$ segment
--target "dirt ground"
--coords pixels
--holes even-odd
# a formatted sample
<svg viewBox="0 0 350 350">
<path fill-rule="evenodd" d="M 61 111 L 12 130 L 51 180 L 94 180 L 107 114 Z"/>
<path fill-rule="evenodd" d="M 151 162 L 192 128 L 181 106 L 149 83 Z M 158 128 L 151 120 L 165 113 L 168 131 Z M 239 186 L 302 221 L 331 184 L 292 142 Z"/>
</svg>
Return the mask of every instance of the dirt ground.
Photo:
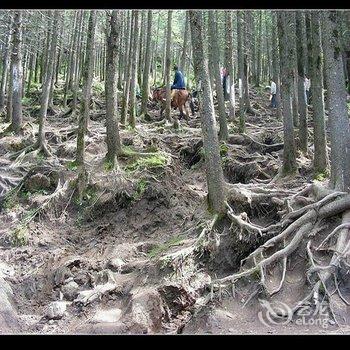
<svg viewBox="0 0 350 350">
<path fill-rule="evenodd" d="M 1 139 L 0 153 L 2 196 L 19 183 L 25 174 L 31 173 L 12 204 L 1 205 L 0 223 L 0 333 L 77 334 L 177 334 L 349 334 L 350 330 L 328 323 L 326 327 L 311 325 L 299 325 L 293 320 L 287 324 L 265 326 L 257 315 L 265 310 L 256 297 L 245 303 L 252 293 L 248 283 L 237 292 L 235 298 L 229 295 L 213 300 L 201 308 L 199 301 L 210 293 L 209 283 L 212 278 L 227 275 L 239 269 L 239 261 L 251 252 L 239 247 L 224 247 L 229 257 L 206 264 L 199 262 L 200 268 L 185 265 L 170 268 L 165 257 L 175 253 L 181 249 L 189 248 L 201 231 L 204 222 L 210 218 L 206 210 L 206 188 L 204 162 L 201 147 L 200 119 L 198 114 L 187 123 L 181 119 L 181 131 L 175 132 L 170 124 L 156 121 L 158 110 L 150 110 L 151 121 L 139 121 L 135 130 L 121 129 L 121 136 L 124 146 L 139 152 L 157 152 L 158 156 L 148 163 L 134 157 L 121 159 L 118 168 L 113 172 L 106 169 L 104 159 L 106 151 L 103 105 L 92 112 L 86 143 L 87 168 L 90 175 L 90 192 L 82 208 L 76 205 L 68 186 L 58 201 L 53 201 L 26 224 L 26 219 L 54 193 L 56 187 L 73 181 L 76 175 L 74 162 L 76 140 L 73 117 L 48 116 L 46 137 L 54 155 L 51 159 L 44 159 L 37 154 L 17 157 L 16 164 L 10 157 L 15 152 L 32 143 L 38 126 L 34 113 L 26 114 L 25 137 L 6 136 Z M 261 157 L 252 143 L 242 142 L 234 124 L 230 122 L 230 137 L 227 148 L 222 147 L 225 178 L 227 182 L 243 186 L 273 178 L 280 168 L 282 148 L 267 153 L 269 157 Z M 247 115 L 247 134 L 265 145 L 274 145 L 281 142 L 283 134 L 282 123 L 267 106 L 268 100 L 263 93 L 253 90 L 251 96 L 257 116 Z M 299 175 L 288 181 L 276 184 L 276 188 L 296 191 L 312 181 L 309 158 L 299 157 Z M 254 223 L 264 225 L 276 222 L 276 208 L 267 204 L 258 208 L 243 208 Z M 305 280 L 300 281 L 297 268 L 285 287 L 284 300 L 293 299 L 296 294 L 307 289 Z"/>
</svg>

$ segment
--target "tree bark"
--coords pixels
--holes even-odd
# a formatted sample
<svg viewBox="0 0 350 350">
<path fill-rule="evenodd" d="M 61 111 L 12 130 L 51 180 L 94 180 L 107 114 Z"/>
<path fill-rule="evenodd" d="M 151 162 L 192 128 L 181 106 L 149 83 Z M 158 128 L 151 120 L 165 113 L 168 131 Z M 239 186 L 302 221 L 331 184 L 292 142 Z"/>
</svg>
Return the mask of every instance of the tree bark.
<svg viewBox="0 0 350 350">
<path fill-rule="evenodd" d="M 11 37 L 12 19 L 12 15 L 9 20 L 8 27 L 8 32 L 6 36 L 6 40 L 4 50 L 2 72 L 1 78 L 0 95 L 0 112 L 2 111 L 5 105 L 5 100 L 6 88 L 8 72 L 10 64 L 11 44 Z"/>
<path fill-rule="evenodd" d="M 114 10 L 110 16 L 110 23 L 109 34 L 107 38 L 106 67 L 105 94 L 106 92 L 106 124 L 107 146 L 107 152 L 106 159 L 114 169 L 117 155 L 121 153 L 121 146 L 118 123 L 118 114 L 117 69 L 117 63 L 119 50 L 118 49 L 118 42 L 120 31 L 119 32 L 120 11 Z"/>
<path fill-rule="evenodd" d="M 276 111 L 277 117 L 278 120 L 282 120 L 282 116 L 281 95 L 281 90 L 280 67 L 280 63 L 279 42 L 279 38 L 277 30 L 277 15 L 274 11 L 272 14 L 273 25 L 272 26 L 272 37 L 275 38 L 275 45 L 273 45 L 272 59 L 273 73 L 273 81 L 275 82 L 276 86 L 276 99 L 277 107 Z"/>
<path fill-rule="evenodd" d="M 168 12 L 167 29 L 166 50 L 166 59 L 165 74 L 166 96 L 166 102 L 165 115 L 168 121 L 171 121 L 171 85 L 170 80 L 171 58 L 171 39 L 172 35 L 171 31 L 172 23 L 172 12 L 170 9 Z"/>
<path fill-rule="evenodd" d="M 142 82 L 143 82 L 142 91 L 141 111 L 141 115 L 143 114 L 147 114 L 147 104 L 149 96 L 149 78 L 150 74 L 151 58 L 151 49 L 152 27 L 152 10 L 148 10 L 147 23 L 147 36 L 145 59 L 145 63 Z"/>
<path fill-rule="evenodd" d="M 126 54 L 127 56 L 125 68 L 125 72 L 124 76 L 125 76 L 124 88 L 122 104 L 121 113 L 121 124 L 125 125 L 129 104 L 130 81 L 131 73 L 131 66 L 132 48 L 134 28 L 134 12 L 133 10 L 130 14 L 129 30 L 128 31 L 129 37 L 127 37 L 127 47 Z"/>
<path fill-rule="evenodd" d="M 314 160 L 313 162 L 315 174 L 326 173 L 329 165 L 326 139 L 325 124 L 325 109 L 324 102 L 323 79 L 323 54 L 321 42 L 320 17 L 320 13 L 317 11 L 313 11 L 311 15 L 311 38 L 310 42 L 312 43 L 310 50 L 312 53 L 312 59 L 309 64 L 310 78 L 312 83 L 311 86 L 312 98 L 314 134 Z"/>
<path fill-rule="evenodd" d="M 329 103 L 329 114 L 328 118 L 330 127 L 331 149 L 331 186 L 337 190 L 349 192 L 350 184 L 350 141 L 349 120 L 346 101 L 346 94 L 345 81 L 341 51 L 341 44 L 340 40 L 341 34 L 338 27 L 339 15 L 339 11 L 328 11 L 323 15 L 325 43 L 327 43 L 324 47 L 326 76 L 327 84 L 327 92 Z"/>
<path fill-rule="evenodd" d="M 230 121 L 233 121 L 235 117 L 235 90 L 234 77 L 233 54 L 233 44 L 232 21 L 232 11 L 226 11 L 225 14 L 226 39 L 226 46 L 225 55 L 226 67 L 228 71 L 229 81 L 229 117 Z"/>
<path fill-rule="evenodd" d="M 225 109 L 225 104 L 223 90 L 221 81 L 220 70 L 219 56 L 218 35 L 217 31 L 215 27 L 215 22 L 214 11 L 208 11 L 209 21 L 209 33 L 210 43 L 209 48 L 212 59 L 214 72 L 214 76 L 216 92 L 217 101 L 218 105 L 219 123 L 220 127 L 219 134 L 219 139 L 225 141 L 227 140 L 228 136 L 227 117 Z"/>
<path fill-rule="evenodd" d="M 55 60 L 57 41 L 57 29 L 58 25 L 59 11 L 55 9 L 54 14 L 54 18 L 52 26 L 51 36 L 50 40 L 51 42 L 49 47 L 46 67 L 47 71 L 46 71 L 44 80 L 42 88 L 41 101 L 41 106 L 39 114 L 39 126 L 37 146 L 39 148 L 47 155 L 51 154 L 47 149 L 45 141 L 44 126 L 47 114 L 50 93 L 51 83 L 53 79 L 53 73 Z"/>
<path fill-rule="evenodd" d="M 307 106 L 305 84 L 305 77 L 307 61 L 306 44 L 305 21 L 304 14 L 300 11 L 296 11 L 296 22 L 297 56 L 298 82 L 298 101 L 299 123 L 299 148 L 302 153 L 307 154 L 308 148 L 308 137 Z"/>
<path fill-rule="evenodd" d="M 84 160 L 85 156 L 85 137 L 87 126 L 87 120 L 89 116 L 89 107 L 90 103 L 93 74 L 94 48 L 95 31 L 96 23 L 96 10 L 90 10 L 89 25 L 87 34 L 86 53 L 83 74 L 83 91 L 81 104 L 82 106 L 79 116 L 77 140 L 77 149 L 76 162 L 78 169 L 77 192 L 77 196 L 80 203 L 83 199 L 83 195 L 87 185 L 87 173 Z"/>
<path fill-rule="evenodd" d="M 225 195 L 224 180 L 219 149 L 219 142 L 216 129 L 216 123 L 213 102 L 213 98 L 209 79 L 208 66 L 208 61 L 205 55 L 203 43 L 202 11 L 192 11 L 189 11 L 194 64 L 196 75 L 197 85 L 201 86 L 202 102 L 200 105 L 200 111 L 206 169 L 206 175 L 208 190 L 208 196 L 209 210 L 218 214 L 222 214 L 226 212 L 225 205 Z"/>
<path fill-rule="evenodd" d="M 239 88 L 239 133 L 245 133 L 245 119 L 246 107 L 244 101 L 244 83 L 245 79 L 244 60 L 243 37 L 243 22 L 244 20 L 242 11 L 237 11 L 237 44 L 238 66 Z"/>
<path fill-rule="evenodd" d="M 17 135 L 21 130 L 23 121 L 22 110 L 22 86 L 23 82 L 22 51 L 22 11 L 16 11 L 14 14 L 13 26 L 12 49 L 12 70 L 11 74 L 12 84 L 12 119 L 10 127 Z"/>
<path fill-rule="evenodd" d="M 129 124 L 131 128 L 135 128 L 136 124 L 136 111 L 137 107 L 136 94 L 137 72 L 138 62 L 138 53 L 139 31 L 139 11 L 134 9 L 134 27 L 133 44 L 131 62 L 132 65 L 131 70 L 130 94 L 130 105 Z"/>
<path fill-rule="evenodd" d="M 294 134 L 292 104 L 293 85 L 295 60 L 296 60 L 295 41 L 295 26 L 294 13 L 290 11 L 286 12 L 278 12 L 278 24 L 279 40 L 280 58 L 282 82 L 281 90 L 282 94 L 283 112 L 284 139 L 283 160 L 282 175 L 287 175 L 293 173 L 297 170 Z"/>
</svg>

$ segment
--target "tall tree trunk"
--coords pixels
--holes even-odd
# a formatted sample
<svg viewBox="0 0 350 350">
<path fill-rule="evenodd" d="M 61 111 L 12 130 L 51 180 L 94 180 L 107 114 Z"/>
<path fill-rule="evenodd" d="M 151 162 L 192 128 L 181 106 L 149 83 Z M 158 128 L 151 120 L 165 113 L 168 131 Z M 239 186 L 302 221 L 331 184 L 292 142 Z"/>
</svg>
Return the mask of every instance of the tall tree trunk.
<svg viewBox="0 0 350 350">
<path fill-rule="evenodd" d="M 218 37 L 217 32 L 215 26 L 215 20 L 214 11 L 210 10 L 212 11 L 208 11 L 209 21 L 209 33 L 210 43 L 209 48 L 212 59 L 213 64 L 214 74 L 216 93 L 218 105 L 219 123 L 220 127 L 219 134 L 219 139 L 225 141 L 227 140 L 228 136 L 227 117 L 225 109 L 225 104 L 223 90 L 221 82 L 220 70 L 219 55 Z"/>
<path fill-rule="evenodd" d="M 259 23 L 258 36 L 257 55 L 256 60 L 257 58 L 257 63 L 256 68 L 257 66 L 256 73 L 256 87 L 258 87 L 260 86 L 261 68 L 261 53 L 262 35 L 262 10 L 259 10 Z"/>
<path fill-rule="evenodd" d="M 12 119 L 10 127 L 17 135 L 21 131 L 23 119 L 22 112 L 22 86 L 23 82 L 22 51 L 22 11 L 15 11 L 14 16 L 13 26 L 12 49 L 12 73 L 11 77 L 12 81 Z"/>
<path fill-rule="evenodd" d="M 231 121 L 234 120 L 235 114 L 235 92 L 234 77 L 233 54 L 233 45 L 232 22 L 232 11 L 227 11 L 225 12 L 226 42 L 225 58 L 226 64 L 226 69 L 228 70 L 229 84 L 229 118 Z"/>
<path fill-rule="evenodd" d="M 125 69 L 125 78 L 123 96 L 121 114 L 121 124 L 125 124 L 129 106 L 130 81 L 132 65 L 132 56 L 133 48 L 132 46 L 134 34 L 134 23 L 135 11 L 133 10 L 130 15 L 130 25 L 128 43 L 127 57 Z"/>
<path fill-rule="evenodd" d="M 237 44 L 238 66 L 239 88 L 239 132 L 244 134 L 245 130 L 245 116 L 246 110 L 244 102 L 244 83 L 245 79 L 244 60 L 243 36 L 243 22 L 244 20 L 242 11 L 237 11 Z"/>
<path fill-rule="evenodd" d="M 282 82 L 281 90 L 282 94 L 283 114 L 284 138 L 283 160 L 282 175 L 285 175 L 293 173 L 297 170 L 295 145 L 292 108 L 293 83 L 295 62 L 296 58 L 295 45 L 295 14 L 291 11 L 286 12 L 278 12 L 278 26 L 279 38 L 280 58 Z"/>
<path fill-rule="evenodd" d="M 252 13 L 247 12 L 243 17 L 243 39 L 244 57 L 243 61 L 244 76 L 243 84 L 244 102 L 247 113 L 248 112 L 255 114 L 255 112 L 251 107 L 250 99 L 249 94 L 249 79 L 248 81 L 249 73 L 249 57 L 248 53 L 249 41 L 251 40 L 249 37 L 249 27 L 247 24 L 248 21 L 247 18 L 251 20 L 252 22 L 253 18 Z"/>
<path fill-rule="evenodd" d="M 13 63 L 11 58 L 10 65 L 10 69 L 8 79 L 9 80 L 8 84 L 7 93 L 6 112 L 6 122 L 8 122 L 12 123 L 13 107 L 12 109 L 13 101 L 13 80 L 12 76 L 13 68 Z"/>
<path fill-rule="evenodd" d="M 154 49 L 153 64 L 154 64 L 153 73 L 153 85 L 156 86 L 157 84 L 157 77 L 158 59 L 158 42 L 159 38 L 160 22 L 160 14 L 158 13 L 157 29 L 156 38 Z"/>
<path fill-rule="evenodd" d="M 142 83 L 143 81 L 142 91 L 141 114 L 142 115 L 143 113 L 143 115 L 147 114 L 147 105 L 149 94 L 149 78 L 150 74 L 151 56 L 151 49 L 152 27 L 152 10 L 148 10 L 147 22 L 147 37 L 145 59 L 145 64 L 143 72 L 143 76 Z"/>
<path fill-rule="evenodd" d="M 10 63 L 11 45 L 11 35 L 12 19 L 12 15 L 9 20 L 8 27 L 8 33 L 6 36 L 6 40 L 5 44 L 3 57 L 2 62 L 3 63 L 2 68 L 1 78 L 0 93 L 0 113 L 4 108 L 5 104 L 5 100 L 6 88 L 8 72 Z"/>
<path fill-rule="evenodd" d="M 307 62 L 307 54 L 305 25 L 305 21 L 304 14 L 300 11 L 296 11 L 296 27 L 297 59 L 298 81 L 298 101 L 299 123 L 299 148 L 302 153 L 307 154 L 308 150 L 308 130 L 307 113 L 308 115 L 307 106 L 305 84 L 305 77 Z"/>
<path fill-rule="evenodd" d="M 168 11 L 167 30 L 166 51 L 166 65 L 165 74 L 166 96 L 166 102 L 165 115 L 168 121 L 171 121 L 171 88 L 170 84 L 171 54 L 171 39 L 172 35 L 171 31 L 172 25 L 172 11 L 170 10 Z"/>
<path fill-rule="evenodd" d="M 208 197 L 209 209 L 215 213 L 220 214 L 225 213 L 225 185 L 219 148 L 219 142 L 216 129 L 216 124 L 212 92 L 209 79 L 208 66 L 208 61 L 205 55 L 203 44 L 203 40 L 202 11 L 191 10 L 189 14 L 193 52 L 194 67 L 197 84 L 201 86 L 202 102 L 200 105 L 201 109 L 200 113 L 202 130 L 204 151 L 206 168 L 206 177 L 208 189 Z"/>
<path fill-rule="evenodd" d="M 85 137 L 87 126 L 87 120 L 89 116 L 89 110 L 91 94 L 91 90 L 93 77 L 94 45 L 96 21 L 96 10 L 90 10 L 89 22 L 87 35 L 86 52 L 83 74 L 83 91 L 81 104 L 82 106 L 79 116 L 77 139 L 77 149 L 76 162 L 78 169 L 77 192 L 77 196 L 80 203 L 83 199 L 83 195 L 87 185 L 87 173 L 84 160 L 85 156 Z"/>
<path fill-rule="evenodd" d="M 188 12 L 186 12 L 185 24 L 184 37 L 183 45 L 182 50 L 179 68 L 184 74 L 185 69 L 186 59 L 187 48 L 189 33 L 189 21 Z"/>
<path fill-rule="evenodd" d="M 131 61 L 132 67 L 131 71 L 130 94 L 130 105 L 129 124 L 131 128 L 135 128 L 136 124 L 136 111 L 137 107 L 136 92 L 137 75 L 138 61 L 138 54 L 139 32 L 139 10 L 134 10 L 135 15 L 134 20 L 134 27 L 133 44 Z"/>
<path fill-rule="evenodd" d="M 273 46 L 272 58 L 273 74 L 273 81 L 275 82 L 276 86 L 276 99 L 277 107 L 276 111 L 278 120 L 282 120 L 282 116 L 281 95 L 281 91 L 280 68 L 280 54 L 278 49 L 279 47 L 279 37 L 277 31 L 277 15 L 274 11 L 272 14 L 273 23 L 272 28 L 272 37 L 275 38 L 275 43 Z"/>
<path fill-rule="evenodd" d="M 336 190 L 349 192 L 350 188 L 350 141 L 349 120 L 346 101 L 346 96 L 345 79 L 344 75 L 341 51 L 341 44 L 340 40 L 341 34 L 338 27 L 339 11 L 327 11 L 324 15 L 323 21 L 324 25 L 324 33 L 326 46 L 324 44 L 325 63 L 327 86 L 327 92 L 329 103 L 329 114 L 328 118 L 330 127 L 331 151 L 331 186 Z"/>
<path fill-rule="evenodd" d="M 33 74 L 35 66 L 35 62 L 36 54 L 32 52 L 30 60 L 29 73 L 27 85 L 26 90 L 26 94 L 28 95 L 30 93 L 31 85 L 33 77 Z"/>
<path fill-rule="evenodd" d="M 47 70 L 45 74 L 44 82 L 42 87 L 41 102 L 41 106 L 39 114 L 39 127 L 37 145 L 38 148 L 43 151 L 46 156 L 50 156 L 50 152 L 47 147 L 45 141 L 44 125 L 47 114 L 51 84 L 53 80 L 53 73 L 56 53 L 57 39 L 57 29 L 58 25 L 59 11 L 55 9 L 54 14 L 54 18 L 52 26 L 50 42 L 51 42 L 49 47 L 46 68 Z"/>
<path fill-rule="evenodd" d="M 315 174 L 324 173 L 327 171 L 329 165 L 326 139 L 325 124 L 325 111 L 323 85 L 323 54 L 321 42 L 320 17 L 320 13 L 317 11 L 313 11 L 311 15 L 311 38 L 310 42 L 311 44 L 310 51 L 312 51 L 312 59 L 309 64 L 310 78 L 312 82 L 311 86 L 313 114 L 314 136 L 314 159 L 313 161 Z"/>
<path fill-rule="evenodd" d="M 80 63 L 82 64 L 83 63 L 82 42 L 84 22 L 83 20 L 84 15 L 83 11 L 80 11 L 79 21 L 78 22 L 78 26 L 79 30 L 77 40 L 76 53 L 74 59 L 74 74 L 72 86 L 72 90 L 73 94 L 72 99 L 73 99 L 72 104 L 72 109 L 73 113 L 75 113 L 77 108 L 78 97 L 78 93 L 80 78 L 79 74 L 83 71 L 80 68 Z"/>
<path fill-rule="evenodd" d="M 113 168 L 115 167 L 116 156 L 121 153 L 121 145 L 118 124 L 118 119 L 117 78 L 116 80 L 117 73 L 118 47 L 118 37 L 120 34 L 120 22 L 120 11 L 114 10 L 110 16 L 110 23 L 109 34 L 107 38 L 106 67 L 105 94 L 106 92 L 106 123 L 107 145 L 107 152 L 106 159 Z"/>
<path fill-rule="evenodd" d="M 63 103 L 63 107 L 66 108 L 67 104 L 67 99 L 68 91 L 72 89 L 73 79 L 73 73 L 75 48 L 77 33 L 77 28 L 78 12 L 75 12 L 73 24 L 72 28 L 74 32 L 73 36 L 71 36 L 71 42 L 69 46 L 69 55 L 67 59 L 67 67 L 65 84 L 64 89 Z"/>
<path fill-rule="evenodd" d="M 137 81 L 140 88 L 142 85 L 142 77 L 143 79 L 142 72 L 144 67 L 143 62 L 144 62 L 143 58 L 144 56 L 143 52 L 144 44 L 144 39 L 145 35 L 144 34 L 146 29 L 145 26 L 145 11 L 141 11 L 140 26 L 140 36 L 139 40 L 138 59 L 138 67 L 137 72 L 138 70 Z"/>
</svg>

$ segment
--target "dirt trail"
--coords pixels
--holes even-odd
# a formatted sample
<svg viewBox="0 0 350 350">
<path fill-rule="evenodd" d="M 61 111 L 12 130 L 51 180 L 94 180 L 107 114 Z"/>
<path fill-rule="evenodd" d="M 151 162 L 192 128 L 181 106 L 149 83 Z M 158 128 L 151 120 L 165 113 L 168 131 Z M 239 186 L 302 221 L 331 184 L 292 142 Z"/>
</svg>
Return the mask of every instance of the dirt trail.
<svg viewBox="0 0 350 350">
<path fill-rule="evenodd" d="M 21 189 L 15 202 L 4 207 L 0 214 L 0 279 L 0 292 L 7 294 L 0 302 L 0 310 L 9 310 L 8 324 L 0 316 L 0 332 L 51 333 L 216 333 L 222 334 L 263 333 L 312 333 L 339 332 L 334 328 L 299 326 L 292 323 L 272 328 L 263 326 L 256 316 L 262 308 L 257 301 L 243 309 L 241 298 L 224 298 L 223 303 L 212 302 L 193 317 L 193 308 L 199 295 L 207 295 L 208 278 L 236 270 L 239 266 L 235 265 L 243 257 L 238 252 L 232 265 L 221 271 L 204 267 L 193 276 L 170 269 L 160 257 L 190 246 L 202 229 L 202 223 L 210 218 L 206 212 L 206 189 L 199 117 L 192 118 L 188 126 L 183 120 L 181 132 L 175 133 L 170 125 L 148 122 L 139 123 L 135 131 L 125 129 L 121 131 L 122 142 L 127 148 L 142 152 L 155 152 L 165 158 L 152 159 L 152 166 L 136 159 L 122 159 L 114 174 L 106 170 L 103 161 L 106 151 L 103 112 L 97 111 L 90 122 L 86 146 L 86 154 L 91 186 L 84 208 L 76 208 L 70 192 L 58 203 L 53 203 L 47 211 L 40 213 L 28 224 L 23 237 L 14 233 L 27 214 L 39 206 L 54 190 L 61 177 L 66 182 L 75 178 L 74 160 L 76 139 L 73 128 L 67 127 L 69 118 L 49 117 L 46 136 L 56 158 L 49 161 L 32 154 L 22 159 L 18 167 L 11 167 L 9 155 L 31 143 L 37 127 L 33 118 L 28 117 L 25 140 L 11 136 L 3 137 L 0 150 L 1 178 L 12 178 L 4 186 L 4 192 L 11 188 L 37 163 L 48 170 L 42 177 L 38 176 Z M 230 125 L 231 139 L 222 151 L 225 176 L 228 183 L 248 184 L 273 178 L 281 165 L 280 157 L 282 148 L 275 150 L 265 150 L 266 157 L 262 157 L 253 142 L 246 142 L 237 134 L 234 126 Z M 253 106 L 260 115 L 247 117 L 247 134 L 265 145 L 278 144 L 282 139 L 282 124 L 264 106 L 267 102 L 264 96 L 252 90 Z M 245 208 L 253 223 L 265 225 L 276 221 L 276 209 L 268 206 L 256 208 Z M 302 184 L 311 181 L 310 159 L 304 158 L 299 175 L 288 183 L 275 185 L 285 189 L 299 189 Z M 36 180 L 41 185 L 49 178 L 44 191 L 35 189 Z M 187 288 L 180 284 L 185 275 L 190 282 Z M 27 242 L 21 247 L 18 241 L 22 237 Z M 152 110 L 151 115 L 159 112 Z"/>
</svg>

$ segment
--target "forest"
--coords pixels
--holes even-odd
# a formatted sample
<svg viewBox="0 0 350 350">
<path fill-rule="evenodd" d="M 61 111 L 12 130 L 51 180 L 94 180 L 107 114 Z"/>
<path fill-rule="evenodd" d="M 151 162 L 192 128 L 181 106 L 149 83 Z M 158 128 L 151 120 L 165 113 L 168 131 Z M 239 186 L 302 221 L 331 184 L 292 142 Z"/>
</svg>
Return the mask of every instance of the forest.
<svg viewBox="0 0 350 350">
<path fill-rule="evenodd" d="M 350 10 L 137 10 L 25 10 L 0 10 L 0 334 L 350 334 Z"/>
</svg>

